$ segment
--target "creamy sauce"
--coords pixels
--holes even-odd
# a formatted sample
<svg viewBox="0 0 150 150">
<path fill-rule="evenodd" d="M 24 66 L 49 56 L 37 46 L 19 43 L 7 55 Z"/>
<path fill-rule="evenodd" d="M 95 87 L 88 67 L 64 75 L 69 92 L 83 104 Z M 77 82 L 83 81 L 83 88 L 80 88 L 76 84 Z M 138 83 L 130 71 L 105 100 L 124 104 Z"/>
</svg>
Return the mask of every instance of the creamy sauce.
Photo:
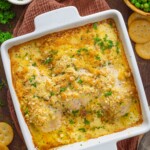
<svg viewBox="0 0 150 150">
<path fill-rule="evenodd" d="M 138 125 L 142 122 L 141 111 L 139 103 L 139 100 L 133 78 L 124 53 L 123 47 L 113 20 L 109 19 L 96 23 L 58 33 L 54 33 L 32 41 L 14 47 L 9 50 L 9 53 L 11 60 L 13 82 L 21 107 L 22 112 L 25 118 L 27 124 L 31 132 L 36 147 L 41 150 L 46 150 L 59 146 L 95 138 L 131 127 L 132 126 Z"/>
</svg>

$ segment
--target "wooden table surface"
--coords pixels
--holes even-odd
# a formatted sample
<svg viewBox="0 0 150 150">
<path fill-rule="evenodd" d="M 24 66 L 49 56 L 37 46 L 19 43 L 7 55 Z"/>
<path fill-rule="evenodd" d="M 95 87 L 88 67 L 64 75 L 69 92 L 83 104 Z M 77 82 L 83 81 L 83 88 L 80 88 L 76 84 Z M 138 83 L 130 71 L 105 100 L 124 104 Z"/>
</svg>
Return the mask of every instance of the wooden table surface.
<svg viewBox="0 0 150 150">
<path fill-rule="evenodd" d="M 12 150 L 26 150 L 26 146 L 25 145 L 20 138 L 15 128 L 12 120 L 10 116 L 9 110 L 7 104 L 7 86 L 0 91 L 0 102 L 1 100 L 4 104 L 4 106 L 2 107 L 0 107 L 0 122 L 3 121 L 7 122 L 13 127 L 14 131 L 14 137 L 13 142 L 9 145 L 9 149 Z M 136 58 L 139 68 L 142 79 L 146 94 L 149 104 L 150 105 L 150 67 L 150 61 L 148 60 L 144 60 L 140 58 L 135 54 L 136 56 Z M 124 3 L 123 0 L 106 0 L 111 8 L 119 10 L 122 14 L 126 24 L 129 16 L 132 12 Z M 16 13 L 16 15 L 15 19 L 11 22 L 12 27 L 10 30 L 10 27 L 6 25 L 0 25 L 0 30 L 7 31 L 12 31 L 15 26 L 16 23 L 23 10 L 27 7 L 25 6 L 15 6 L 14 4 L 13 9 Z M 4 79 L 6 81 L 5 75 L 1 59 L 1 55 L 0 58 L 0 79 Z"/>
</svg>

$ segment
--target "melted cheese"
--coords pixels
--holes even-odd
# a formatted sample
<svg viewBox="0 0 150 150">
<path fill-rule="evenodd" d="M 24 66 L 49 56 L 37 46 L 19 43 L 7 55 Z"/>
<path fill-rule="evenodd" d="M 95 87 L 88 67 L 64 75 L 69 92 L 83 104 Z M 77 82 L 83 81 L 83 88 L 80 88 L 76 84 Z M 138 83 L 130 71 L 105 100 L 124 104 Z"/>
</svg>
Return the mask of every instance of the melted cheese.
<svg viewBox="0 0 150 150">
<path fill-rule="evenodd" d="M 20 103 L 22 112 L 25 118 L 27 124 L 30 130 L 36 147 L 40 150 L 46 150 L 59 146 L 86 140 L 98 137 L 125 129 L 133 126 L 138 125 L 142 122 L 141 111 L 139 103 L 139 100 L 133 78 L 124 53 L 123 47 L 113 20 L 109 19 L 100 22 L 73 29 L 58 33 L 54 33 L 35 40 L 30 41 L 12 48 L 9 51 L 11 62 L 13 83 Z"/>
</svg>

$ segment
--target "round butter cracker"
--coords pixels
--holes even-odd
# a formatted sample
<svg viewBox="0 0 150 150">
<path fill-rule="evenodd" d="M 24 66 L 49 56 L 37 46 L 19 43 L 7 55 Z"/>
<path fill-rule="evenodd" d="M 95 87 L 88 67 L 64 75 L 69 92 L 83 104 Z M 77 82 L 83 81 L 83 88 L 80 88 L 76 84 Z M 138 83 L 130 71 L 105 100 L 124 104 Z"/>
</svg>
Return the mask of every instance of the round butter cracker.
<svg viewBox="0 0 150 150">
<path fill-rule="evenodd" d="M 137 53 L 141 58 L 146 59 L 150 59 L 150 40 L 149 42 L 142 44 L 137 44 L 135 45 L 135 49 Z"/>
<path fill-rule="evenodd" d="M 150 39 L 150 22 L 145 20 L 136 20 L 134 21 L 133 21 L 129 27 L 129 34 L 131 39 L 136 43 L 145 43 L 149 41 Z"/>
<path fill-rule="evenodd" d="M 0 143 L 0 150 L 9 150 L 8 147 L 3 144 Z"/>
<path fill-rule="evenodd" d="M 13 136 L 14 136 L 12 127 L 8 124 L 4 122 L 0 122 L 0 143 L 5 145 L 9 145 L 12 141 L 13 140 Z"/>
<path fill-rule="evenodd" d="M 150 22 L 150 16 L 144 16 L 139 14 L 135 12 L 133 13 L 129 16 L 128 22 L 128 26 L 130 26 L 132 22 L 136 20 L 140 20 L 144 19 Z"/>
</svg>

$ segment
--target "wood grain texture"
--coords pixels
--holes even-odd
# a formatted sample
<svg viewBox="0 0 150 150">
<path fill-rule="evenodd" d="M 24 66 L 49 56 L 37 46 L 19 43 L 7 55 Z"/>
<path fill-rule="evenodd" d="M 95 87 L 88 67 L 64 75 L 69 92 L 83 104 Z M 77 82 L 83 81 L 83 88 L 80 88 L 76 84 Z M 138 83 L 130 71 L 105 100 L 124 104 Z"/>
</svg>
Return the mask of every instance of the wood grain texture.
<svg viewBox="0 0 150 150">
<path fill-rule="evenodd" d="M 25 150 L 27 149 L 25 145 L 22 141 L 15 127 L 9 112 L 7 100 L 6 101 L 7 93 L 7 87 L 6 87 L 1 91 L 0 92 L 0 97 L 3 101 L 5 105 L 1 108 L 0 106 L 0 121 L 4 121 L 9 123 L 13 127 L 15 135 L 13 142 L 9 145 L 9 149 L 12 150 Z M 145 90 L 149 104 L 150 104 L 150 77 L 149 79 L 150 73 L 150 61 L 141 59 L 135 54 L 136 55 L 136 59 L 140 70 L 140 72 Z M 111 8 L 119 10 L 122 14 L 126 24 L 127 26 L 127 20 L 129 16 L 132 12 L 124 3 L 123 0 L 116 0 L 114 1 L 110 0 L 106 0 L 109 5 Z M 9 30 L 8 26 L 0 25 L 0 30 L 4 30 L 5 31 L 10 30 L 11 32 L 14 28 L 20 16 L 23 12 L 25 12 L 27 6 L 15 6 L 14 4 L 13 9 L 16 13 L 17 14 L 15 19 L 12 22 L 12 28 L 10 29 Z M 120 142 L 118 148 L 119 146 L 119 150 L 135 150 L 137 145 L 137 141 L 138 137 L 137 137 L 126 140 L 125 142 L 123 141 Z M 0 78 L 6 80 L 5 75 L 3 68 L 3 66 L 0 57 Z M 62 0 L 64 1 L 66 0 Z M 100 1 L 102 0 L 98 0 Z"/>
</svg>

